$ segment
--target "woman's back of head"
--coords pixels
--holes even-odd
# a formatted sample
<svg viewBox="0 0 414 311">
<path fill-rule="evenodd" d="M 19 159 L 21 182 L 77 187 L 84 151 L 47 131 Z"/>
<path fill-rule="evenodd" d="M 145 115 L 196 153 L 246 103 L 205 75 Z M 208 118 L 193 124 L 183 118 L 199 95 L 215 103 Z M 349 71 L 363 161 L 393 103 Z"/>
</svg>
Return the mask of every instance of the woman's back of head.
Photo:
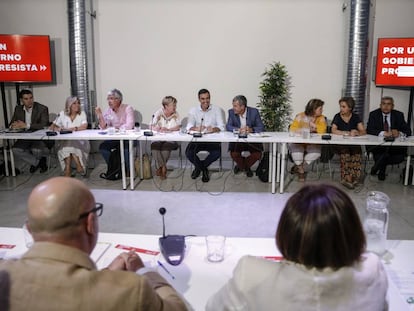
<svg viewBox="0 0 414 311">
<path fill-rule="evenodd" d="M 360 219 L 354 204 L 347 194 L 334 186 L 325 184 L 307 185 L 302 188 L 289 199 L 281 216 L 276 234 L 276 242 L 278 247 L 285 259 L 302 264 L 308 267 L 324 268 L 329 267 L 336 269 L 346 266 L 350 266 L 358 260 L 365 249 L 366 244 L 365 237 Z"/>
</svg>

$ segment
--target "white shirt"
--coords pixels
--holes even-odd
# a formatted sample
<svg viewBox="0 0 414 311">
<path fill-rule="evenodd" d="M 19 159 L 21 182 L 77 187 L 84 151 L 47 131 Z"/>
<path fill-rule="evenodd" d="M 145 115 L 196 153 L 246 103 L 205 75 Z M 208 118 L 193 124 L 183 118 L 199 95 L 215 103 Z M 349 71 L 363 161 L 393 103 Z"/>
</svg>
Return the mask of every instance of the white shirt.
<svg viewBox="0 0 414 311">
<path fill-rule="evenodd" d="M 241 128 L 245 128 L 246 126 L 246 121 L 247 109 L 248 109 L 247 106 L 243 114 L 244 115 L 239 115 L 240 121 L 240 126 Z"/>
<path fill-rule="evenodd" d="M 385 120 L 385 116 L 387 116 L 387 121 L 389 130 L 391 130 L 391 113 L 386 114 L 382 113 L 383 119 L 384 122 Z M 386 131 L 382 131 L 377 135 L 380 136 L 384 136 L 384 132 Z"/>
<path fill-rule="evenodd" d="M 228 281 L 226 285 L 208 300 L 206 308 L 207 311 L 235 310 L 240 311 L 254 310 L 267 311 L 279 310 L 300 311 L 316 310 L 321 311 L 381 311 L 389 309 L 386 297 L 388 283 L 386 273 L 380 259 L 373 253 L 364 253 L 359 261 L 353 265 L 335 270 L 328 268 L 323 269 L 307 268 L 302 265 L 287 261 L 275 262 L 251 256 L 245 256 L 240 259 L 233 273 L 233 277 Z"/>
<path fill-rule="evenodd" d="M 195 107 L 191 109 L 188 116 L 187 129 L 188 130 L 193 127 L 201 125 L 207 127 L 211 126 L 212 127 L 216 127 L 220 129 L 220 131 L 224 131 L 224 120 L 222 112 L 220 109 L 210 104 L 209 108 L 205 111 L 202 110 L 200 106 Z"/>
<path fill-rule="evenodd" d="M 25 113 L 26 129 L 29 129 L 31 125 L 31 119 L 33 108 L 32 106 L 32 108 L 28 108 L 28 110 L 25 106 L 24 109 Z"/>
</svg>

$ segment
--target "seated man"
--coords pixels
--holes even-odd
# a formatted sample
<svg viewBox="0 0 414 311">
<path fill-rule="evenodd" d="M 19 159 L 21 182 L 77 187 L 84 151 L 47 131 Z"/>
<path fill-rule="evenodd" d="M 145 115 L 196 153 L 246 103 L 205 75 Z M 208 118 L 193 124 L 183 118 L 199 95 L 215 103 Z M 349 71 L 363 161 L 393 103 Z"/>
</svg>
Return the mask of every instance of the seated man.
<svg viewBox="0 0 414 311">
<path fill-rule="evenodd" d="M 401 132 L 408 136 L 411 135 L 411 130 L 405 121 L 403 113 L 394 109 L 394 101 L 392 97 L 385 97 L 381 98 L 380 108 L 370 112 L 367 127 L 367 134 L 383 137 L 391 137 L 398 138 Z M 403 162 L 406 155 L 407 149 L 406 147 L 385 146 L 367 146 L 367 150 L 373 153 L 375 163 L 371 170 L 371 175 L 375 175 L 378 171 L 378 179 L 383 181 L 386 177 L 386 166 Z"/>
<path fill-rule="evenodd" d="M 233 108 L 228 111 L 228 120 L 225 128 L 229 131 L 237 130 L 240 133 L 245 133 L 245 134 L 264 131 L 264 125 L 260 117 L 259 112 L 256 108 L 247 107 L 247 101 L 246 97 L 242 95 L 234 97 L 232 104 Z M 234 173 L 237 174 L 242 171 L 245 171 L 248 177 L 252 177 L 253 173 L 250 168 L 261 158 L 263 147 L 262 143 L 247 143 L 238 142 L 234 143 L 229 143 L 229 150 L 232 158 L 236 163 L 234 169 Z M 250 155 L 247 157 L 242 157 L 242 151 L 249 151 Z"/>
<path fill-rule="evenodd" d="M 49 115 L 47 107 L 39 103 L 34 101 L 32 91 L 25 89 L 19 92 L 19 98 L 22 104 L 15 107 L 14 113 L 10 124 L 10 128 L 15 129 L 19 129 L 33 131 L 43 129 L 49 125 Z M 23 168 L 18 164 L 26 164 L 30 165 L 30 173 L 35 173 L 40 167 L 40 172 L 42 173 L 46 172 L 48 168 L 46 162 L 47 147 L 44 141 L 32 140 L 17 140 L 13 147 L 13 152 L 16 158 L 16 162 L 19 168 Z"/>
<path fill-rule="evenodd" d="M 98 218 L 103 212 L 103 205 L 95 202 L 94 197 L 85 184 L 78 180 L 65 177 L 56 177 L 43 182 L 34 188 L 28 199 L 28 219 L 27 226 L 33 237 L 35 244 L 18 260 L 0 260 L 0 297 L 0 304 L 7 308 L 1 310 L 78 310 L 186 310 L 185 305 L 175 290 L 156 271 L 138 270 L 144 267 L 142 260 L 135 252 L 121 253 L 105 270 L 97 271 L 95 264 L 89 256 L 97 243 L 99 227 Z"/>
<path fill-rule="evenodd" d="M 122 103 L 123 97 L 122 93 L 117 89 L 112 89 L 107 93 L 108 108 L 104 113 L 99 106 L 95 110 L 98 120 L 100 129 L 106 129 L 109 127 L 113 127 L 116 129 L 124 128 L 126 130 L 134 129 L 135 121 L 134 111 L 132 106 Z M 119 152 L 120 146 L 119 140 L 105 140 L 99 147 L 100 152 L 106 163 L 108 165 L 111 152 Z M 125 161 L 127 170 L 129 169 L 129 145 L 127 142 L 124 146 Z"/>
<path fill-rule="evenodd" d="M 195 107 L 190 110 L 188 118 L 187 127 L 187 131 L 194 131 L 202 133 L 210 133 L 219 132 L 224 130 L 224 121 L 220 109 L 210 104 L 210 92 L 206 89 L 201 89 L 198 93 L 198 98 L 200 103 L 200 107 Z M 221 143 L 190 142 L 187 147 L 186 151 L 186 155 L 189 160 L 195 167 L 190 178 L 195 179 L 202 173 L 202 181 L 207 182 L 210 180 L 208 168 L 210 164 L 219 159 L 221 152 Z M 204 160 L 200 160 L 197 154 L 200 151 L 208 151 L 208 155 Z"/>
</svg>

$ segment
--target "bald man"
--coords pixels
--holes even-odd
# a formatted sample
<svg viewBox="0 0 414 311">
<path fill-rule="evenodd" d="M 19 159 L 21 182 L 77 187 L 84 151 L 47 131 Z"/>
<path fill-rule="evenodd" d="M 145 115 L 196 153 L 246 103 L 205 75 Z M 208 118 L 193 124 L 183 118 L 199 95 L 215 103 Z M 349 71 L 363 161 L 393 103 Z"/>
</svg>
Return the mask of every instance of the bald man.
<svg viewBox="0 0 414 311">
<path fill-rule="evenodd" d="M 34 188 L 28 199 L 28 228 L 34 239 L 34 244 L 21 259 L 13 261 L 0 261 L 0 282 L 8 289 L 0 291 L 0 302 L 3 310 L 13 311 L 18 310 L 77 310 L 188 310 L 179 295 L 158 273 L 151 271 L 139 275 L 134 272 L 144 267 L 142 260 L 135 252 L 124 253 L 118 256 L 106 269 L 99 271 L 89 256 L 96 245 L 99 230 L 98 217 L 103 212 L 103 205 L 96 202 L 91 192 L 81 181 L 65 177 L 58 177 L 47 180 Z"/>
</svg>

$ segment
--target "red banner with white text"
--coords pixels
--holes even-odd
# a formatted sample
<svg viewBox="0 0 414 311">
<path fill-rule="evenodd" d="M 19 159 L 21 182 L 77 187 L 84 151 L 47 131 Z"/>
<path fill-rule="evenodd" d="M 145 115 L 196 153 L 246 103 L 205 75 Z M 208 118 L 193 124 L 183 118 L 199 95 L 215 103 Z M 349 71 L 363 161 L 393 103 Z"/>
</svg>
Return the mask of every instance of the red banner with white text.
<svg viewBox="0 0 414 311">
<path fill-rule="evenodd" d="M 51 82 L 52 78 L 51 57 L 49 36 L 45 35 L 0 35 L 0 82 Z"/>
</svg>

